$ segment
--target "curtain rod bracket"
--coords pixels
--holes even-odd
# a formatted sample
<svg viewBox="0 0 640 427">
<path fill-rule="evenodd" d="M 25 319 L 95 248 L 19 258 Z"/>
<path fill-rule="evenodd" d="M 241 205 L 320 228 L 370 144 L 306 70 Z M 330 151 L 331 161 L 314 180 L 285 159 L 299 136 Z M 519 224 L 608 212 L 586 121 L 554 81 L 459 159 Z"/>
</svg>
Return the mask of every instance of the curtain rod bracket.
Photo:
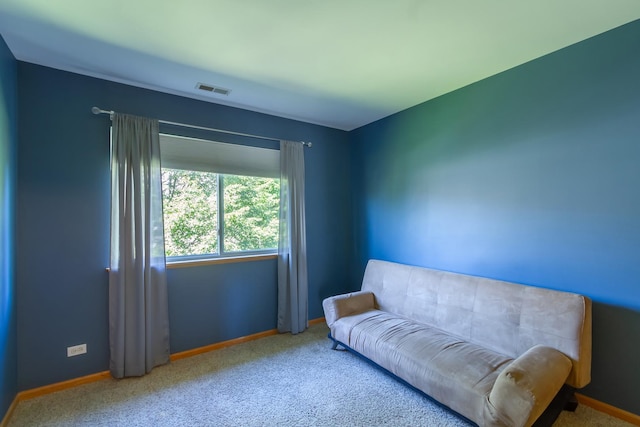
<svg viewBox="0 0 640 427">
<path fill-rule="evenodd" d="M 95 106 L 91 108 L 91 112 L 95 115 L 104 114 L 108 114 L 112 120 L 114 112 L 115 111 L 111 111 L 103 110 Z"/>
</svg>

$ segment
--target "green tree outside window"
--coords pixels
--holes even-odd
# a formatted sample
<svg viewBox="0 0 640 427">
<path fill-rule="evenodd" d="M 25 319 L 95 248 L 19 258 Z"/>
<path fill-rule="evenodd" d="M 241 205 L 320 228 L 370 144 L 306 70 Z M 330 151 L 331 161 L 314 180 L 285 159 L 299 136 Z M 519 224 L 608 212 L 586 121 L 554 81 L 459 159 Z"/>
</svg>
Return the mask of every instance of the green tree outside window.
<svg viewBox="0 0 640 427">
<path fill-rule="evenodd" d="M 278 240 L 279 179 L 219 174 L 214 173 L 163 168 L 162 174 L 165 241 L 165 256 L 220 255 L 221 245 L 224 253 L 250 251 L 262 251 L 277 248 Z M 218 227 L 222 227 L 224 239 L 220 245 Z M 219 197 L 220 188 L 223 188 L 223 198 Z M 220 202 L 224 207 L 220 211 Z"/>
</svg>

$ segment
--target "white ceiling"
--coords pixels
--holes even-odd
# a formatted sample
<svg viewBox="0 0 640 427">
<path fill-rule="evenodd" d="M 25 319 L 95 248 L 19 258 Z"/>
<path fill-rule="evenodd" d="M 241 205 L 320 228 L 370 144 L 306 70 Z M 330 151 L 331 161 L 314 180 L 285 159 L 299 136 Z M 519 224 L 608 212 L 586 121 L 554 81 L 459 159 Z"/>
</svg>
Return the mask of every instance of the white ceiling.
<svg viewBox="0 0 640 427">
<path fill-rule="evenodd" d="M 283 0 L 0 0 L 0 33 L 18 60 L 226 105 L 230 105 L 346 130 L 358 127 L 639 18 L 640 0 Z M 228 96 L 215 95 L 195 89 L 198 81 L 232 90 Z"/>
</svg>

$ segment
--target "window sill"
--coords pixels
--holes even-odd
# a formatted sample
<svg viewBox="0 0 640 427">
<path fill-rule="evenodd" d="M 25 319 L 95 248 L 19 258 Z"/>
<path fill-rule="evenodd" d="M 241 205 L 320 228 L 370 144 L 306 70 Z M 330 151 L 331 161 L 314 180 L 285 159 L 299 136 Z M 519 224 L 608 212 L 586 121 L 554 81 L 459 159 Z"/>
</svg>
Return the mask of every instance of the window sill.
<svg viewBox="0 0 640 427">
<path fill-rule="evenodd" d="M 226 257 L 205 259 L 182 261 L 175 261 L 167 262 L 166 267 L 167 269 L 171 269 L 195 267 L 211 265 L 225 264 L 230 263 L 247 262 L 260 261 L 272 259 L 277 259 L 278 255 L 276 254 L 262 254 L 258 255 L 250 255 Z"/>
<path fill-rule="evenodd" d="M 178 261 L 166 262 L 166 269 L 171 269 L 195 267 L 211 265 L 234 263 L 245 262 L 260 261 L 273 259 L 277 259 L 278 255 L 276 254 L 263 254 L 259 255 L 251 255 L 216 258 L 204 259 L 198 260 Z M 107 267 L 105 269 L 108 273 L 111 269 Z"/>
</svg>

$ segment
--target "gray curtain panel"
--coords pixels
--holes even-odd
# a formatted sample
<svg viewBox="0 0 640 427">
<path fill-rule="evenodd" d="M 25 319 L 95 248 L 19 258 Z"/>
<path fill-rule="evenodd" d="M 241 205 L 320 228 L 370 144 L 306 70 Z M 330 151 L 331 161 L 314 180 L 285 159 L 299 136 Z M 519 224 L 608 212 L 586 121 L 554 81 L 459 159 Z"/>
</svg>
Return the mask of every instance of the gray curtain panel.
<svg viewBox="0 0 640 427">
<path fill-rule="evenodd" d="M 111 254 L 109 284 L 110 370 L 114 378 L 145 375 L 156 366 L 169 362 L 169 327 L 163 229 L 160 157 L 158 121 L 115 113 L 113 117 L 112 142 L 112 163 Z"/>
<path fill-rule="evenodd" d="M 304 331 L 308 326 L 308 293 L 307 270 L 305 206 L 305 184 L 304 147 L 300 142 L 280 141 L 280 162 L 281 174 L 279 246 L 278 251 L 278 312 L 277 327 L 279 332 L 289 332 L 296 334 Z"/>
</svg>

